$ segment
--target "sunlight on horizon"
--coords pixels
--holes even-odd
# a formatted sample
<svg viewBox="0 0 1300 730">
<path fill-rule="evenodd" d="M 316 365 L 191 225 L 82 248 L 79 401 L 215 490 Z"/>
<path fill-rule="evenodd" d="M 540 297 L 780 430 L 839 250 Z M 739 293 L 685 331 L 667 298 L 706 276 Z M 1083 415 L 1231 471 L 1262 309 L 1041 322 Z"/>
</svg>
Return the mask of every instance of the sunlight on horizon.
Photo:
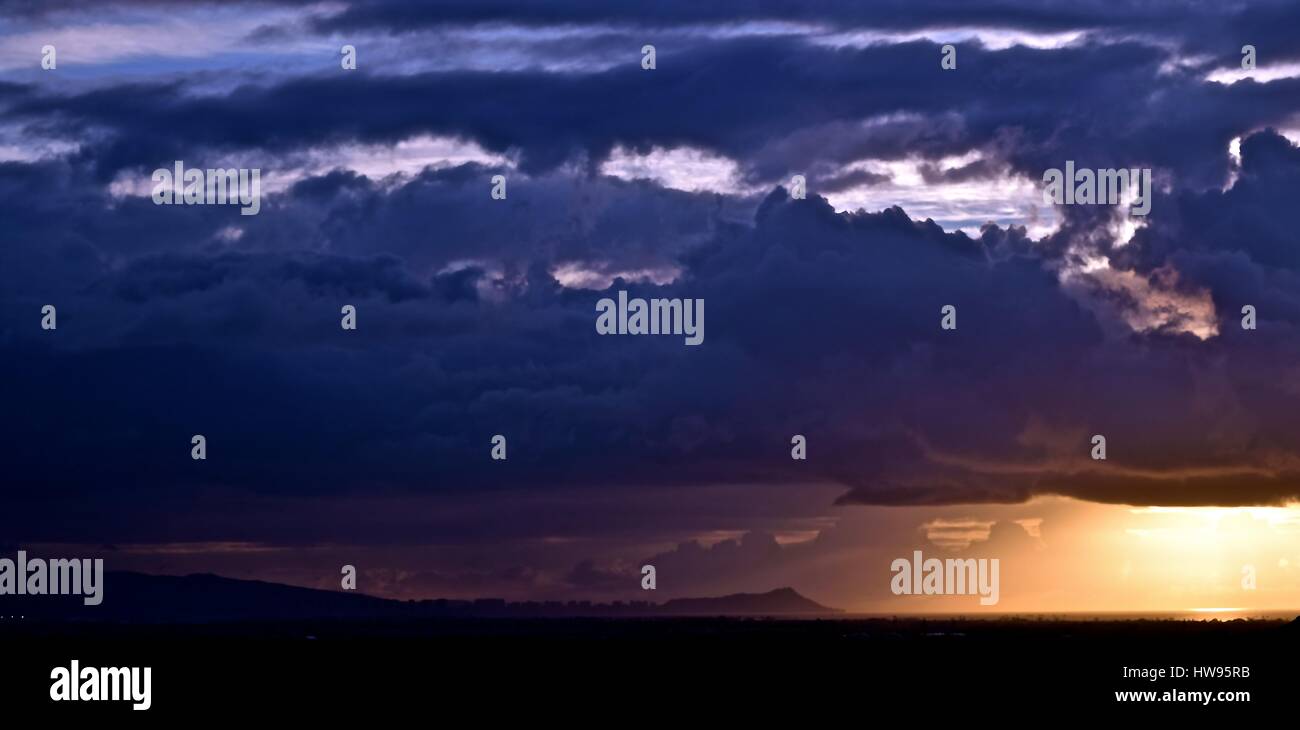
<svg viewBox="0 0 1300 730">
<path fill-rule="evenodd" d="M 912 613 L 1125 613 L 1194 614 L 1204 621 L 1220 616 L 1287 613 L 1300 608 L 1300 504 L 1260 507 L 1180 507 L 1109 505 L 1058 497 L 1042 497 L 1019 505 L 972 505 L 937 508 L 894 508 L 893 514 L 914 519 L 924 540 L 922 546 L 936 557 L 998 558 L 1002 564 L 1001 599 L 996 606 L 982 607 L 968 596 L 879 596 L 858 592 L 858 599 L 838 603 L 863 612 Z M 873 582 L 879 579 L 868 573 L 863 576 Z"/>
</svg>

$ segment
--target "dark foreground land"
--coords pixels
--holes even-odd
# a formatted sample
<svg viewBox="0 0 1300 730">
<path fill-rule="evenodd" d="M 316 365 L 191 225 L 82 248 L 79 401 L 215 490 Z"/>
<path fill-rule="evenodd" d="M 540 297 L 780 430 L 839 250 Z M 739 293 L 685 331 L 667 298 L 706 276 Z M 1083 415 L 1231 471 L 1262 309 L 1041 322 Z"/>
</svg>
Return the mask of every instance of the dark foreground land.
<svg viewBox="0 0 1300 730">
<path fill-rule="evenodd" d="M 1300 690 L 1300 623 L 1275 620 L 1242 620 L 1225 622 L 987 619 L 537 618 L 472 618 L 427 620 L 314 620 L 149 626 L 74 622 L 0 624 L 0 706 L 54 719 L 69 715 L 196 719 L 227 717 L 252 721 L 265 715 L 402 718 L 428 725 L 518 721 L 613 726 L 654 722 L 677 726 L 751 718 L 813 722 L 859 718 L 864 725 L 881 724 L 887 714 L 905 721 L 955 715 L 982 724 L 1028 725 L 1026 712 L 1057 721 L 1082 713 L 1176 717 L 1195 715 L 1254 717 L 1290 708 Z M 84 666 L 151 666 L 153 709 L 133 713 L 127 703 L 50 703 L 50 670 L 75 658 Z M 1147 701 L 1137 704 L 1116 702 L 1115 691 L 1249 691 L 1232 702 Z M 1186 677 L 1158 679 L 1124 678 L 1124 668 L 1185 668 Z M 1197 668 L 1244 667 L 1249 676 L 1194 676 Z"/>
</svg>

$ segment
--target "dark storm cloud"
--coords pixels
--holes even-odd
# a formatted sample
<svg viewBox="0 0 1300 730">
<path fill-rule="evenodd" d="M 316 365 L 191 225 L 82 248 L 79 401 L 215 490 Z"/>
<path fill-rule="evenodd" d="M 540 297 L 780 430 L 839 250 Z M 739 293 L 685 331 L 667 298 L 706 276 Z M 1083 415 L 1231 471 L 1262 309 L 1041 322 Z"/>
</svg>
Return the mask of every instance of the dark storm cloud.
<svg viewBox="0 0 1300 730">
<path fill-rule="evenodd" d="M 1270 130 L 1248 137 L 1241 145 L 1241 168 L 1239 177 L 1230 189 L 1187 192 L 1154 209 L 1153 226 L 1139 233 L 1138 245 L 1115 252 L 1121 262 L 1129 262 L 1144 271 L 1158 266 L 1174 254 L 1224 256 L 1240 253 L 1266 271 L 1300 273 L 1300 248 L 1297 244 L 1294 218 L 1283 214 L 1300 193 L 1300 150 L 1283 137 Z"/>
<path fill-rule="evenodd" d="M 419 4 L 396 0 L 339 3 L 341 11 L 317 20 L 317 27 L 331 32 L 370 29 L 407 33 L 449 25 L 505 23 L 536 26 L 598 23 L 658 27 L 707 24 L 730 25 L 740 21 L 784 21 L 840 27 L 870 27 L 905 30 L 945 27 L 1001 27 L 1044 32 L 1074 30 L 1141 33 L 1205 43 L 1239 35 L 1255 35 L 1267 41 L 1295 41 L 1284 31 L 1297 16 L 1294 4 L 1278 0 L 1242 4 L 1167 2 L 1145 2 L 1141 0 L 1032 0 L 972 3 L 961 0 L 880 0 L 867 4 L 845 0 L 804 1 L 798 0 L 762 0 L 738 3 L 700 3 L 683 0 L 652 3 L 610 3 L 597 0 L 439 0 Z M 156 11 L 204 4 L 190 0 L 117 0 L 107 3 L 84 0 L 2 0 L 0 13 L 19 18 L 38 18 L 107 6 Z M 312 6 L 312 0 L 240 0 L 241 6 Z"/>
<path fill-rule="evenodd" d="M 1294 50 L 1296 39 L 1283 31 L 1298 19 L 1295 5 L 1281 0 L 1234 5 L 1220 3 L 1146 2 L 1139 0 L 1039 0 L 971 3 L 960 0 L 881 0 L 876 2 L 776 0 L 714 4 L 677 0 L 648 4 L 574 0 L 523 2 L 507 0 L 457 0 L 420 4 L 383 0 L 379 2 L 353 3 L 345 11 L 317 22 L 327 30 L 381 28 L 399 33 L 449 24 L 504 22 L 523 24 L 604 23 L 658 26 L 677 24 L 731 24 L 741 17 L 750 20 L 776 20 L 844 27 L 869 27 L 904 30 L 944 27 L 1001 27 L 1043 32 L 1077 30 L 1138 33 L 1183 39 L 1206 46 L 1238 37 L 1252 37 Z"/>
<path fill-rule="evenodd" d="M 606 177 L 575 177 L 558 173 L 533 178 L 514 174 L 508 169 L 465 164 L 456 168 L 424 171 L 392 194 L 363 178 L 337 173 L 296 184 L 278 216 L 261 218 L 249 225 L 241 244 L 254 249 L 292 245 L 306 228 L 323 249 L 355 255 L 389 252 L 402 257 L 415 271 L 431 271 L 456 261 L 488 259 L 526 267 L 530 262 L 562 263 L 567 261 L 610 262 L 615 271 L 674 265 L 680 252 L 697 246 L 730 220 L 743 221 L 753 215 L 751 202 L 665 189 L 646 182 L 626 182 Z M 495 173 L 510 176 L 510 198 L 504 203 L 492 200 L 486 192 Z M 411 220 L 438 220 L 437 228 L 411 225 Z"/>
<path fill-rule="evenodd" d="M 836 192 L 865 185 L 872 185 L 889 182 L 891 178 L 886 174 L 879 174 L 864 170 L 852 170 L 844 173 L 823 179 L 814 181 L 815 189 L 828 193 Z"/>
<path fill-rule="evenodd" d="M 943 170 L 930 163 L 920 165 L 920 172 L 927 183 L 962 182 L 1000 177 L 1006 172 L 997 163 L 987 160 L 980 160 L 949 170 Z"/>
<path fill-rule="evenodd" d="M 842 503 L 925 504 L 1022 501 L 1040 493 L 1137 504 L 1270 504 L 1300 495 L 1296 224 L 1300 152 L 1273 133 L 1247 138 L 1237 185 L 1226 191 L 1228 140 L 1300 112 L 1300 81 L 1211 85 L 1196 71 L 1168 70 L 1169 52 L 1143 42 L 1097 42 L 1051 50 L 961 45 L 961 73 L 941 72 L 933 42 L 832 49 L 789 37 L 684 41 L 662 45 L 654 74 L 635 65 L 597 73 L 481 72 L 321 74 L 198 94 L 184 79 L 61 92 L 39 85 L 0 84 L 1 120 L 31 134 L 78 141 L 77 152 L 31 162 L 0 162 L 0 378 L 5 394 L 0 440 L 10 504 L 3 532 L 50 539 L 72 535 L 56 506 L 94 497 L 105 540 L 143 504 L 240 489 L 267 498 L 339 498 L 360 493 L 456 495 L 571 489 L 622 495 L 674 485 L 829 482 L 843 486 Z M 896 207 L 872 214 L 838 214 L 817 193 L 874 179 L 841 167 L 864 158 L 933 160 L 977 149 L 989 158 L 952 172 L 923 167 L 931 179 L 974 180 L 1010 169 L 1034 178 L 1069 159 L 1090 167 L 1155 166 L 1172 185 L 1127 249 L 1092 240 L 1111 222 L 1097 210 L 1066 210 L 1063 232 L 1037 243 L 1018 229 L 987 228 L 979 238 L 947 232 Z M 252 157 L 270 171 L 314 149 L 355 142 L 390 144 L 422 134 L 454 135 L 519 158 L 520 170 L 467 164 L 382 183 L 342 169 L 303 178 L 248 220 L 223 207 L 166 208 L 105 192 L 106 182 L 180 159 L 204 167 Z M 734 158 L 751 185 L 806 171 L 813 186 L 808 201 L 684 192 L 596 175 L 596 165 L 617 145 L 637 150 L 688 145 Z M 626 287 L 633 295 L 704 298 L 707 344 L 686 348 L 679 337 L 599 337 L 594 328 L 596 300 Z M 1153 6 L 1075 3 L 943 7 L 954 21 L 1033 28 L 1178 29 Z M 516 21 L 639 20 L 643 5 L 514 4 Z M 331 21 L 337 27 L 419 27 L 427 11 L 357 5 Z M 677 274 L 671 284 L 618 280 L 602 291 L 566 288 L 554 277 L 568 263 L 600 278 L 654 269 Z M 1123 290 L 1091 278 L 1061 285 L 1085 244 L 1141 286 Z M 1204 342 L 1186 333 L 1179 305 L 1146 300 L 1171 294 L 1210 300 L 1219 334 Z M 796 4 L 756 6 L 756 16 L 855 21 L 861 8 Z M 491 20 L 498 4 L 442 4 L 436 22 Z M 920 22 L 921 13 L 892 3 L 874 8 L 873 22 L 899 28 Z M 721 11 L 697 4 L 656 7 L 658 20 L 705 21 Z M 1165 325 L 1135 330 L 1122 317 L 1146 306 L 1175 310 Z M 1230 15 L 1248 29 L 1286 16 L 1280 5 Z M 508 201 L 491 201 L 486 180 L 499 171 L 511 177 Z M 1243 303 L 1260 307 L 1261 329 L 1245 333 L 1235 320 Z M 591 586 L 614 578 L 594 563 L 567 578 Z M 1087 458 L 1092 434 L 1106 434 L 1111 458 L 1099 464 Z M 41 305 L 59 306 L 58 331 L 39 330 Z M 959 330 L 939 330 L 940 306 L 958 306 Z M 790 436 L 808 436 L 809 461 L 790 460 Z M 509 460 L 489 460 L 490 437 L 508 436 Z M 189 437 L 208 436 L 209 460 L 191 461 Z M 340 330 L 341 305 L 358 307 L 359 330 Z M 256 521 L 247 537 L 286 535 Z"/>
<path fill-rule="evenodd" d="M 112 0 L 108 2 L 98 2 L 94 0 L 0 0 L 0 13 L 11 17 L 44 19 L 51 15 L 79 11 L 102 10 L 107 7 L 146 10 L 157 12 L 164 12 L 171 9 L 214 4 L 199 2 L 192 0 Z M 237 4 L 249 6 L 269 5 L 292 6 L 304 6 L 312 4 L 316 0 L 229 0 L 221 5 Z"/>
<path fill-rule="evenodd" d="M 649 183 L 556 174 L 535 178 L 512 175 L 510 201 L 495 202 L 486 194 L 492 175 L 510 170 L 471 165 L 422 172 L 392 190 L 356 173 L 339 170 L 299 181 L 283 193 L 267 196 L 261 215 L 244 217 L 228 206 L 157 207 L 141 196 L 114 197 L 97 183 L 87 164 L 50 160 L 36 163 L 0 163 L 0 209 L 11 244 L 0 249 L 0 282 L 9 296 L 37 308 L 49 297 L 75 293 L 111 296 L 137 303 L 168 300 L 158 293 L 198 295 L 219 285 L 256 281 L 264 275 L 257 255 L 285 262 L 327 253 L 343 261 L 383 260 L 383 269 L 352 264 L 363 274 L 380 271 L 409 299 L 413 281 L 436 297 L 478 296 L 477 287 L 509 286 L 535 264 L 549 267 L 575 261 L 613 273 L 675 267 L 680 254 L 705 242 L 717 231 L 752 218 L 753 202 L 665 189 Z M 128 323 L 111 319 L 75 335 L 80 342 L 106 332 L 118 333 Z M 369 284 L 366 276 L 351 282 L 349 269 L 334 277 L 340 286 L 330 294 L 347 295 Z M 16 323 L 23 315 L 12 309 L 0 313 L 0 322 Z M 493 266 L 495 280 L 480 280 L 487 265 Z M 301 284 L 319 291 L 318 281 L 304 277 Z"/>
<path fill-rule="evenodd" d="M 980 150 L 1032 179 L 1070 159 L 1091 167 L 1150 166 L 1167 172 L 1174 184 L 1198 189 L 1221 184 L 1227 174 L 1226 146 L 1234 136 L 1285 122 L 1300 109 L 1300 79 L 1220 85 L 1201 81 L 1200 72 L 1167 70 L 1164 50 L 1136 43 L 1080 45 L 1052 51 L 1015 47 L 1000 52 L 963 44 L 961 61 L 971 74 L 944 72 L 937 66 L 938 46 L 927 42 L 838 49 L 814 46 L 787 37 L 700 42 L 660 48 L 660 68 L 648 74 L 632 60 L 622 67 L 591 74 L 456 71 L 397 76 L 337 74 L 240 87 L 225 94 L 191 95 L 181 82 L 122 85 L 64 96 L 19 88 L 7 114 L 16 121 L 82 144 L 81 156 L 104 181 L 124 170 L 149 170 L 177 159 L 217 159 L 242 152 L 263 159 L 263 167 L 292 152 L 350 142 L 389 144 L 425 133 L 471 139 L 492 152 L 518 155 L 522 171 L 539 174 L 569 162 L 595 164 L 619 144 L 635 150 L 686 145 L 736 158 L 751 184 L 769 185 L 797 172 L 812 173 L 810 180 L 835 178 L 837 167 L 863 158 L 940 157 Z"/>
<path fill-rule="evenodd" d="M 753 228 L 728 228 L 681 257 L 685 273 L 670 286 L 626 285 L 634 294 L 705 298 L 707 345 L 689 349 L 676 337 L 597 337 L 593 303 L 603 292 L 565 290 L 535 267 L 503 281 L 477 270 L 418 277 L 392 256 L 194 251 L 137 257 L 62 300 L 58 334 L 36 332 L 36 309 L 6 327 L 3 375 L 15 392 L 3 437 L 11 472 L 39 503 L 47 494 L 150 494 L 220 485 L 276 494 L 316 494 L 376 487 L 430 493 L 498 488 L 623 487 L 738 481 L 823 480 L 845 484 L 847 502 L 920 503 L 1019 501 L 1042 492 L 1138 503 L 1258 503 L 1295 496 L 1296 425 L 1285 381 L 1267 377 L 1297 345 L 1294 336 L 1251 342 L 1229 335 L 1203 343 L 1186 335 L 1113 338 L 1060 287 L 1048 261 L 1024 254 L 1015 238 L 972 239 L 911 220 L 899 209 L 868 215 L 837 215 L 823 200 L 792 201 L 777 191 L 759 209 Z M 1086 458 L 1091 433 L 1107 434 L 1112 456 L 1103 469 Z M 362 327 L 352 334 L 337 327 L 341 303 L 356 303 Z M 787 452 L 793 432 L 809 436 L 810 461 L 792 463 Z M 208 435 L 209 461 L 190 461 L 188 436 Z M 489 460 L 489 436 L 508 435 L 510 460 Z M 940 331 L 939 307 L 958 305 L 960 329 Z M 499 301 L 480 300 L 480 283 L 501 287 Z"/>
<path fill-rule="evenodd" d="M 804 24 L 821 31 L 868 29 L 914 31 L 941 28 L 992 28 L 1044 33 L 1078 31 L 1104 38 L 1127 37 L 1163 45 L 1187 56 L 1210 56 L 1216 65 L 1238 65 L 1241 45 L 1255 44 L 1269 64 L 1300 58 L 1300 41 L 1292 31 L 1300 22 L 1300 7 L 1288 0 L 1231 4 L 1212 2 L 1146 2 L 1135 0 L 988 2 L 972 3 L 961 0 L 885 0 L 881 2 L 803 2 L 798 0 L 745 3 L 739 10 L 734 4 L 712 4 L 678 0 L 666 3 L 610 3 L 587 0 L 530 3 L 468 0 L 423 4 L 387 0 L 352 4 L 343 12 L 314 21 L 323 32 L 378 29 L 400 34 L 457 25 L 502 23 L 543 26 L 569 24 L 606 24 L 639 30 L 648 42 L 668 34 L 676 26 L 733 24 L 741 14 L 747 20 Z M 795 26 L 788 33 L 803 32 Z"/>
<path fill-rule="evenodd" d="M 951 0 L 926 0 L 919 2 L 889 0 L 868 5 L 849 2 L 800 2 L 796 0 L 771 0 L 747 3 L 741 8 L 727 4 L 694 3 L 684 0 L 646 5 L 566 0 L 559 2 L 526 2 L 455 0 L 425 5 L 391 2 L 357 4 L 320 24 L 327 28 L 381 27 L 397 31 L 453 23 L 508 22 L 534 24 L 593 22 L 646 23 L 734 23 L 739 15 L 755 20 L 778 20 L 905 28 L 928 27 L 938 12 L 955 24 L 1001 23 L 1031 29 L 1064 29 L 1096 24 L 1105 16 L 1098 6 L 1085 3 L 1048 2 L 1009 4 L 1004 3 L 975 5 Z M 1125 11 L 1121 4 L 1114 10 Z"/>
</svg>

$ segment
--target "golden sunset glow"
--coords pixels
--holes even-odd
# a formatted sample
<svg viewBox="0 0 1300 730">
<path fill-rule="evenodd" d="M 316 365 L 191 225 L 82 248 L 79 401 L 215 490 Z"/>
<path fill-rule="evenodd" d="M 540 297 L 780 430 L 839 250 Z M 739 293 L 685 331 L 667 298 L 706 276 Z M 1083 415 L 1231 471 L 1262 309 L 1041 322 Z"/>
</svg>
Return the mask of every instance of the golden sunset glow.
<svg viewBox="0 0 1300 730">
<path fill-rule="evenodd" d="M 1002 562 L 1001 599 L 997 607 L 983 608 L 968 597 L 929 597 L 911 602 L 920 610 L 976 612 L 1187 612 L 1211 619 L 1284 610 L 1300 600 L 1300 504 L 1272 507 L 1135 507 L 1081 502 L 1064 498 L 1042 498 L 1023 505 L 987 505 L 946 508 L 918 522 L 918 531 L 936 557 L 951 556 L 997 558 Z M 897 600 L 863 602 L 859 611 L 900 610 Z M 920 510 L 897 508 L 898 515 Z"/>
</svg>

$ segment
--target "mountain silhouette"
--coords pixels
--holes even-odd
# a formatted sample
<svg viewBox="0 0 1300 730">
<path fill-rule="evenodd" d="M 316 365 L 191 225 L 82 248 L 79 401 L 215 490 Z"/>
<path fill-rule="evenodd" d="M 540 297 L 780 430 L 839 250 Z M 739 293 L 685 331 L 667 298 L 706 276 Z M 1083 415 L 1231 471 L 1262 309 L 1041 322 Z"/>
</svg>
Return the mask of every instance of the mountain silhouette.
<svg viewBox="0 0 1300 730">
<path fill-rule="evenodd" d="M 686 598 L 670 600 L 660 607 L 660 613 L 676 615 L 764 615 L 775 616 L 798 615 L 827 615 L 841 612 L 817 603 L 803 596 L 793 589 L 786 587 L 759 594 L 742 593 L 713 598 Z"/>
<path fill-rule="evenodd" d="M 98 621 L 122 623 L 203 623 L 256 621 L 414 619 L 448 617 L 496 617 L 519 618 L 606 616 L 749 616 L 828 615 L 840 612 L 807 599 L 791 588 L 781 588 L 765 593 L 732 595 L 710 598 L 679 598 L 659 604 L 646 601 L 598 603 L 588 601 L 510 602 L 500 599 L 452 600 L 446 599 L 407 601 L 382 598 L 350 591 L 314 589 L 260 581 L 233 579 L 210 574 L 171 576 L 123 572 L 106 573 L 102 605 L 85 607 L 80 596 L 5 596 L 0 599 L 0 614 L 18 616 L 30 621 Z"/>
</svg>

